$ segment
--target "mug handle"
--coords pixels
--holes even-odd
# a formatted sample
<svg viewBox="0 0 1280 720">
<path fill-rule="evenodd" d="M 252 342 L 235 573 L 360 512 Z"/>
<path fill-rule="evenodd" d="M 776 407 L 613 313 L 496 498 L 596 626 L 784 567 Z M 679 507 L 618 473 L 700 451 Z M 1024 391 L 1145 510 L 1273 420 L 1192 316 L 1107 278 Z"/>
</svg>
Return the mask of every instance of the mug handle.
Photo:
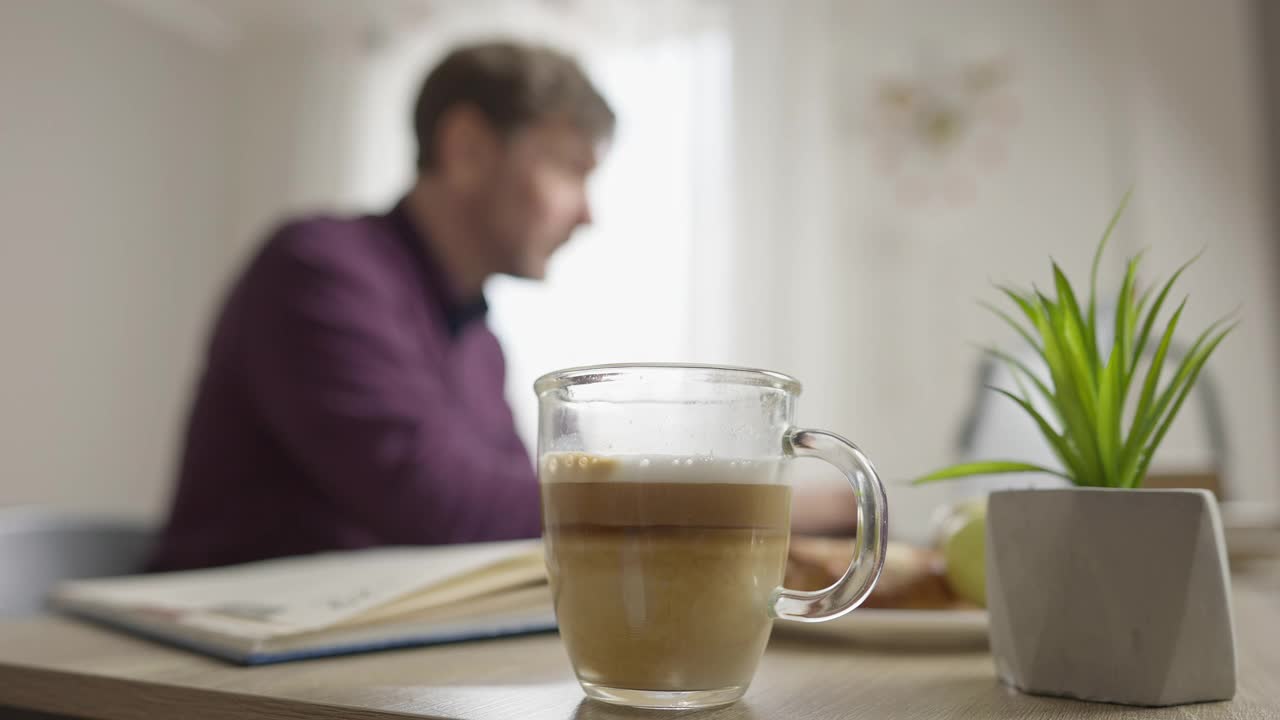
<svg viewBox="0 0 1280 720">
<path fill-rule="evenodd" d="M 888 516 L 884 487 L 871 462 L 856 445 L 835 434 L 818 430 L 792 428 L 783 437 L 784 453 L 790 457 L 812 457 L 824 460 L 837 468 L 846 476 L 858 499 L 856 552 L 849 567 L 841 578 L 828 588 L 817 591 L 798 591 L 780 587 L 773 594 L 771 613 L 774 618 L 804 622 L 820 622 L 840 617 L 860 605 L 874 588 L 883 567 L 886 547 Z"/>
</svg>

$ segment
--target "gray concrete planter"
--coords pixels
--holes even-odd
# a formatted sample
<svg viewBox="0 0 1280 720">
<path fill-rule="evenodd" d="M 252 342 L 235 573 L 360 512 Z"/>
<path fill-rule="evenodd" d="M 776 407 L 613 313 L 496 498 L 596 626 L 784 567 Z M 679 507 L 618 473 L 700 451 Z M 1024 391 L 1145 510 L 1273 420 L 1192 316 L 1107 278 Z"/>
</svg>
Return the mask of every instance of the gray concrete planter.
<svg viewBox="0 0 1280 720">
<path fill-rule="evenodd" d="M 1159 706 L 1232 698 L 1236 689 L 1234 641 L 1229 581 L 1224 539 L 1215 498 L 1203 490 L 1127 490 L 1076 488 L 1069 489 L 1000 491 L 990 494 L 987 523 L 987 584 L 991 647 L 1000 680 L 1025 692 L 1135 705 Z"/>
</svg>

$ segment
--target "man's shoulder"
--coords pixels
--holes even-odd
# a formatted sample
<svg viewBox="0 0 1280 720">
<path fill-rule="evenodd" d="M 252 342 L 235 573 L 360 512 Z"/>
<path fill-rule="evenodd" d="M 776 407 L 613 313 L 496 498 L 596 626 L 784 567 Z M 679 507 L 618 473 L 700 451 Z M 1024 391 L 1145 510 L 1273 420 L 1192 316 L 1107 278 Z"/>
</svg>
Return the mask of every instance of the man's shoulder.
<svg viewBox="0 0 1280 720">
<path fill-rule="evenodd" d="M 335 266 L 349 268 L 386 259 L 387 250 L 393 238 L 384 217 L 371 215 L 346 217 L 330 215 L 313 215 L 289 220 L 279 225 L 270 234 L 262 250 L 263 258 L 270 261 L 296 262 L 315 267 Z"/>
<path fill-rule="evenodd" d="M 327 215 L 314 215 L 285 221 L 272 231 L 243 272 L 233 293 L 233 305 L 249 308 L 283 308 L 304 303 L 384 304 L 397 302 L 411 290 L 413 277 L 406 274 L 404 253 L 384 216 L 343 217 Z"/>
<path fill-rule="evenodd" d="M 405 274 L 406 254 L 386 216 L 372 215 L 346 217 L 330 215 L 313 215 L 289 220 L 279 225 L 270 233 L 253 264 L 251 274 L 263 280 L 290 280 L 339 281 L 373 287 L 388 288 L 412 279 Z"/>
</svg>

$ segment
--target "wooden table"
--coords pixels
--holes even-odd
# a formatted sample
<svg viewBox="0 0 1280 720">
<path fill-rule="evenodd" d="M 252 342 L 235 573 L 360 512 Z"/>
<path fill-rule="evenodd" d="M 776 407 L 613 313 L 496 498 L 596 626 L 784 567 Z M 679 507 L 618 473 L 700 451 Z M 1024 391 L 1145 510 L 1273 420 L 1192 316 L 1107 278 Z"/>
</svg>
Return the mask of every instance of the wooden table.
<svg viewBox="0 0 1280 720">
<path fill-rule="evenodd" d="M 629 711 L 584 700 L 556 636 L 543 635 L 244 669 L 62 618 L 47 616 L 0 626 L 0 706 L 102 719 L 179 718 L 400 718 L 407 717 L 553 720 L 674 717 L 663 713 Z M 713 719 L 946 718 L 1022 718 L 1247 719 L 1280 718 L 1280 565 L 1235 581 L 1239 690 L 1234 701 L 1160 709 L 1146 709 L 1025 696 L 997 684 L 987 652 L 932 653 L 860 649 L 839 641 L 796 639 L 776 634 L 746 698 L 733 706 L 684 716 Z"/>
</svg>

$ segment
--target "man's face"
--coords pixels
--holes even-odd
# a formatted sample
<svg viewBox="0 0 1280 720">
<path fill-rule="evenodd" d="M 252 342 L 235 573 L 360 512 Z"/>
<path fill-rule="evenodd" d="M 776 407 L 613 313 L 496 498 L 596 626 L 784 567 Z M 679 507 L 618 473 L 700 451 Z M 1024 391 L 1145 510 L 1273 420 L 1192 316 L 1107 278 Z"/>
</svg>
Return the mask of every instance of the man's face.
<svg viewBox="0 0 1280 720">
<path fill-rule="evenodd" d="M 592 222 L 587 193 L 587 181 L 598 161 L 598 148 L 585 134 L 564 121 L 546 121 L 522 129 L 502 144 L 495 156 L 488 183 L 478 189 L 477 220 L 494 272 L 530 279 L 544 279 L 551 255 L 566 242 L 577 228 Z"/>
</svg>

